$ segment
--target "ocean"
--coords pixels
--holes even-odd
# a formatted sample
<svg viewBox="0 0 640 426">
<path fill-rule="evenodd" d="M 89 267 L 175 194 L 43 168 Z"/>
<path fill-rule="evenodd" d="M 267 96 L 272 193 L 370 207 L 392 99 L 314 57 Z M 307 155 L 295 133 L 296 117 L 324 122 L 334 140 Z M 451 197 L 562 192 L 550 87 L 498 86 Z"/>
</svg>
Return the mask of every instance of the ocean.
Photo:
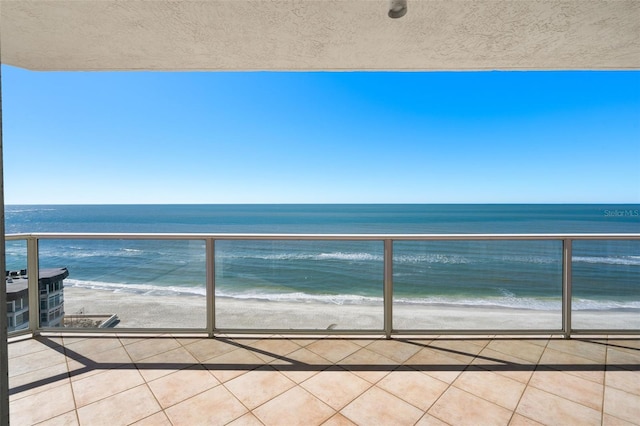
<svg viewBox="0 0 640 426">
<path fill-rule="evenodd" d="M 395 234 L 470 233 L 640 233 L 640 205 L 380 205 L 74 205 L 6 206 L 6 234 L 35 232 L 104 233 L 214 233 Z M 399 241 L 394 244 L 394 304 L 451 306 L 498 307 L 538 310 L 559 310 L 562 291 L 561 241 Z M 340 305 L 381 303 L 383 276 L 383 243 L 379 241 L 216 241 L 216 296 L 229 298 L 304 303 L 313 302 Z M 39 250 L 40 268 L 67 267 L 70 273 L 66 286 L 152 295 L 178 295 L 186 297 L 205 296 L 205 245 L 203 241 L 41 240 Z M 640 241 L 575 241 L 573 251 L 573 307 L 577 310 L 619 310 L 640 313 Z M 23 241 L 7 242 L 6 257 L 8 270 L 26 269 L 26 246 Z"/>
</svg>

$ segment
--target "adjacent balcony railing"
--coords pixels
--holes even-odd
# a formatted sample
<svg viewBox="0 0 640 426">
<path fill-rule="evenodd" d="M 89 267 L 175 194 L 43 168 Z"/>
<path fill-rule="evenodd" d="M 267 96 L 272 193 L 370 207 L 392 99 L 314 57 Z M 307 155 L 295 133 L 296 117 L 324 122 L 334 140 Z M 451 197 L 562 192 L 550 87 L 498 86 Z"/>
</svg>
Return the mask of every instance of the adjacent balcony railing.
<svg viewBox="0 0 640 426">
<path fill-rule="evenodd" d="M 251 234 L 118 234 L 36 233 L 6 235 L 8 269 L 27 269 L 29 327 L 16 333 L 69 332 L 154 332 L 226 334 L 235 333 L 304 334 L 383 334 L 387 336 L 405 334 L 565 334 L 640 334 L 640 234 L 493 234 L 489 235 Z M 69 273 L 64 289 L 64 313 L 70 320 L 58 327 L 41 327 L 38 281 L 39 269 L 68 267 Z"/>
</svg>

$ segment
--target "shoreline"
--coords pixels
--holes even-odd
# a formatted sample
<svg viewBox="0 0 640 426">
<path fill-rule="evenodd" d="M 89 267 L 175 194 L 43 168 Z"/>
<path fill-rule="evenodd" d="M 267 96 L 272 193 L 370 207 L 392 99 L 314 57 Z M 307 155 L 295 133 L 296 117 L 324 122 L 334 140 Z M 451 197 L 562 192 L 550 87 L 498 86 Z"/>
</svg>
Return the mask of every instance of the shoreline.
<svg viewBox="0 0 640 426">
<path fill-rule="evenodd" d="M 383 307 L 370 305 L 342 305 L 313 302 L 283 302 L 217 297 L 216 302 L 216 328 L 273 329 L 357 330 L 377 332 L 383 329 Z M 201 296 L 150 295 L 72 287 L 64 287 L 65 315 L 73 315 L 82 309 L 85 315 L 116 314 L 119 321 L 114 328 L 206 328 L 206 298 Z M 561 310 L 553 311 L 507 308 L 417 305 L 393 305 L 394 330 L 439 330 L 445 333 L 449 330 L 542 330 L 546 329 L 556 331 L 562 328 Z M 615 324 L 624 324 L 626 329 L 640 329 L 640 316 L 632 312 L 610 311 L 572 311 L 573 325 L 575 329 L 604 329 L 603 324 L 607 324 L 607 328 L 615 328 Z"/>
</svg>

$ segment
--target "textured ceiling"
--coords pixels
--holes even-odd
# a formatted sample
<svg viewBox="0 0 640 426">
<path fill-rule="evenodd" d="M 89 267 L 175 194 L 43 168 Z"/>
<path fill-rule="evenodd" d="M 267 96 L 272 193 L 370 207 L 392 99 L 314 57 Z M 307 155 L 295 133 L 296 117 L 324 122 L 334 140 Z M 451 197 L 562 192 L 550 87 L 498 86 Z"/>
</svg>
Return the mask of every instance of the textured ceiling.
<svg viewBox="0 0 640 426">
<path fill-rule="evenodd" d="M 391 19 L 386 15 L 390 3 L 386 0 L 84 0 L 0 0 L 1 59 L 3 63 L 36 70 L 472 70 L 495 69 L 636 69 L 640 67 L 640 0 L 535 0 L 408 0 L 408 14 L 401 19 Z"/>
</svg>

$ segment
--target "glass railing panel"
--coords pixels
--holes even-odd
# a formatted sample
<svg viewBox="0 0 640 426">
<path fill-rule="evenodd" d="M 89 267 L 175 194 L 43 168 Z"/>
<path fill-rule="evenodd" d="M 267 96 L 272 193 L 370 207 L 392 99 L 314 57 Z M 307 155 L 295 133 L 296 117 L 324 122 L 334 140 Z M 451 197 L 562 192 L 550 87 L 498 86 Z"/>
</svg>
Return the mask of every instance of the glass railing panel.
<svg viewBox="0 0 640 426">
<path fill-rule="evenodd" d="M 640 240 L 578 240 L 573 242 L 572 271 L 572 329 L 609 330 L 640 330 Z"/>
<path fill-rule="evenodd" d="M 25 239 L 20 241 L 6 241 L 5 248 L 6 275 L 7 307 L 7 319 L 8 331 L 10 334 L 28 329 L 29 325 L 28 295 L 27 278 L 27 248 Z"/>
<path fill-rule="evenodd" d="M 400 330 L 561 330 L 562 324 L 562 241 L 504 241 L 394 241 L 393 260 L 393 329 Z"/>
<path fill-rule="evenodd" d="M 206 257 L 204 240 L 97 240 L 41 239 L 39 245 L 39 257 L 40 277 L 49 276 L 49 281 L 40 283 L 40 297 L 43 306 L 47 305 L 47 310 L 40 313 L 40 327 L 94 328 L 98 327 L 133 328 L 163 328 L 206 329 Z M 65 267 L 69 275 L 64 278 L 61 286 L 58 272 Z"/>
<path fill-rule="evenodd" d="M 236 329 L 383 330 L 383 241 L 240 241 L 220 240 L 215 243 L 216 327 L 220 329 Z"/>
</svg>

